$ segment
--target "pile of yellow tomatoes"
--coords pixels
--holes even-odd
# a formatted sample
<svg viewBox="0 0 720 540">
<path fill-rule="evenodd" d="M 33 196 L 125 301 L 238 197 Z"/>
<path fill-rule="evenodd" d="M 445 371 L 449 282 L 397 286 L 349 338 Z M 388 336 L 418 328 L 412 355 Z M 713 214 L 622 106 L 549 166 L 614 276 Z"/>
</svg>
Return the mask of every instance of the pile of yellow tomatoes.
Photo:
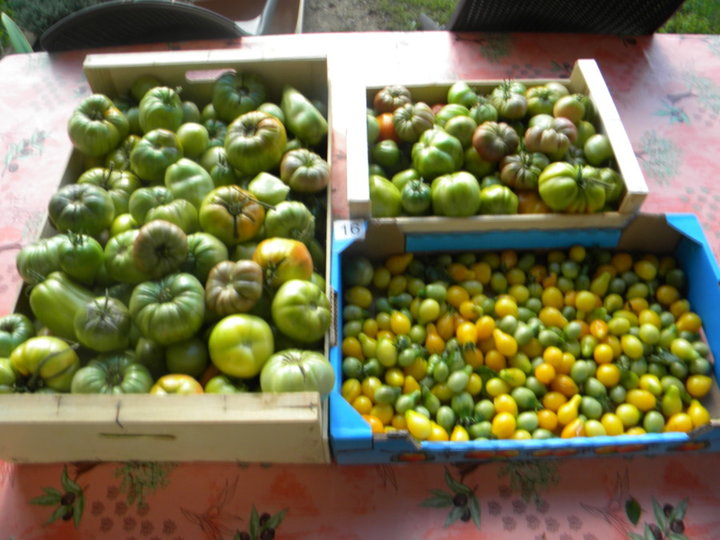
<svg viewBox="0 0 720 540">
<path fill-rule="evenodd" d="M 672 256 L 593 249 L 578 245 L 564 250 L 522 252 L 513 250 L 416 255 L 404 252 L 376 262 L 362 255 L 347 256 L 343 264 L 342 358 L 342 395 L 370 425 L 374 433 L 407 430 L 416 440 L 453 441 L 595 436 L 689 431 L 709 422 L 710 414 L 701 401 L 713 388 L 711 353 L 702 336 L 702 320 L 685 298 L 686 276 Z"/>
</svg>

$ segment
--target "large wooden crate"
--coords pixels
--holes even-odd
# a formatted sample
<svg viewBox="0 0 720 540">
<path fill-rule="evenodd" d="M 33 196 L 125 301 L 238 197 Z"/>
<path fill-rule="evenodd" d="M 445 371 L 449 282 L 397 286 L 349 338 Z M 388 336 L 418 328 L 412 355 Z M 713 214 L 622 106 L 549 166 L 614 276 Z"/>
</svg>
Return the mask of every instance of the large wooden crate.
<svg viewBox="0 0 720 540">
<path fill-rule="evenodd" d="M 610 141 L 617 165 L 625 184 L 625 193 L 616 211 L 587 214 L 560 214 L 475 215 L 470 217 L 454 218 L 433 216 L 419 217 L 372 218 L 368 180 L 369 166 L 365 113 L 366 107 L 371 107 L 374 94 L 385 86 L 374 84 L 365 87 L 365 102 L 354 117 L 358 134 L 354 139 L 355 144 L 348 151 L 348 163 L 352 159 L 353 167 L 348 166 L 348 201 L 350 218 L 371 218 L 374 222 L 393 221 L 406 232 L 441 232 L 500 229 L 603 227 L 617 227 L 626 224 L 639 210 L 648 193 L 648 189 L 639 164 L 612 98 L 597 64 L 594 59 L 581 59 L 576 61 L 569 79 L 516 79 L 528 86 L 541 85 L 553 80 L 562 83 L 573 93 L 585 94 L 592 100 L 597 112 L 596 128 L 598 132 L 606 134 Z M 415 102 L 422 101 L 432 105 L 446 102 L 448 90 L 455 81 L 448 81 L 431 83 L 393 80 L 385 84 L 400 84 L 409 89 Z M 480 93 L 489 93 L 502 80 L 467 80 L 469 84 Z"/>
<path fill-rule="evenodd" d="M 0 459 L 16 462 L 47 462 L 92 460 L 211 461 L 326 463 L 331 460 L 327 431 L 327 401 L 315 392 L 269 394 L 255 393 L 224 395 L 122 395 L 20 394 L 0 395 Z M 256 73 L 266 82 L 269 100 L 279 104 L 283 84 L 291 84 L 310 98 L 328 103 L 329 97 L 326 57 L 293 57 L 291 50 L 285 56 L 259 55 L 257 51 L 231 50 L 193 51 L 88 55 L 84 63 L 84 72 L 93 92 L 116 96 L 126 93 L 135 79 L 142 74 L 153 74 L 169 85 L 183 87 L 183 97 L 202 105 L 210 102 L 213 81 L 222 71 L 233 70 Z M 58 180 L 58 186 L 75 181 L 84 170 L 83 157 L 72 151 L 63 177 Z M 24 289 L 18 293 L 17 310 L 29 313 Z M 47 221 L 41 236 L 57 234 Z M 326 231 L 331 219 L 329 188 Z M 328 335 L 325 344 L 326 355 L 331 344 Z M 329 256 L 324 271 L 329 277 Z M 332 159 L 329 148 L 326 159 Z"/>
</svg>

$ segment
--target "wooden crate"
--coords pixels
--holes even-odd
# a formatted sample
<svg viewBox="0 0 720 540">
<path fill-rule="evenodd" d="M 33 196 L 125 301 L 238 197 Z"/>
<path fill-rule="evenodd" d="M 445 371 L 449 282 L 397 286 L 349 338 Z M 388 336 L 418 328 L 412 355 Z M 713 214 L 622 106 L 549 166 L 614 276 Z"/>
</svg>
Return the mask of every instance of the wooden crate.
<svg viewBox="0 0 720 540">
<path fill-rule="evenodd" d="M 616 211 L 591 214 L 565 214 L 481 215 L 459 218 L 431 216 L 421 217 L 372 218 L 381 222 L 389 220 L 396 222 L 405 232 L 422 232 L 435 231 L 442 232 L 499 229 L 602 227 L 617 227 L 626 224 L 639 210 L 648 192 L 648 188 L 624 127 L 598 66 L 594 59 L 579 59 L 575 64 L 569 79 L 517 79 L 529 86 L 555 81 L 565 84 L 572 93 L 580 93 L 588 95 L 596 107 L 598 132 L 606 134 L 610 141 L 619 170 L 625 182 L 625 194 Z M 348 163 L 354 153 L 353 167 L 348 166 L 348 201 L 350 216 L 354 218 L 371 218 L 371 212 L 368 177 L 369 164 L 367 144 L 363 144 L 367 139 L 365 114 L 356 114 L 354 118 L 359 134 L 354 140 L 354 145 L 348 149 Z M 399 80 L 387 84 L 403 84 L 411 91 L 414 101 L 423 101 L 429 104 L 446 102 L 448 90 L 454 81 L 431 83 L 404 83 Z M 479 91 L 489 93 L 501 80 L 466 81 Z M 372 85 L 365 88 L 365 107 L 371 106 L 373 95 L 385 85 Z"/>
<path fill-rule="evenodd" d="M 0 459 L 16 462 L 102 461 L 135 460 L 164 461 L 220 461 L 310 463 L 328 463 L 331 459 L 327 435 L 328 405 L 317 392 L 268 394 L 256 393 L 226 395 L 124 395 L 20 394 L 0 395 Z M 292 50 L 285 56 L 258 55 L 258 51 L 230 50 L 192 51 L 88 55 L 84 63 L 84 72 L 93 92 L 114 96 L 126 93 L 135 79 L 142 74 L 153 74 L 169 85 L 183 87 L 183 97 L 202 105 L 210 102 L 213 81 L 222 71 L 233 70 L 256 73 L 266 82 L 269 100 L 279 103 L 283 84 L 291 84 L 310 98 L 328 102 L 329 95 L 326 57 L 292 57 Z M 73 151 L 58 186 L 75 181 L 84 169 L 82 156 Z M 24 290 L 19 292 L 16 310 L 30 313 Z M 328 188 L 327 247 L 329 252 L 331 208 Z M 41 236 L 56 233 L 47 220 Z M 329 332 L 324 353 L 329 351 L 331 337 Z M 329 256 L 324 270 L 329 277 Z M 328 147 L 327 160 L 332 155 Z"/>
</svg>

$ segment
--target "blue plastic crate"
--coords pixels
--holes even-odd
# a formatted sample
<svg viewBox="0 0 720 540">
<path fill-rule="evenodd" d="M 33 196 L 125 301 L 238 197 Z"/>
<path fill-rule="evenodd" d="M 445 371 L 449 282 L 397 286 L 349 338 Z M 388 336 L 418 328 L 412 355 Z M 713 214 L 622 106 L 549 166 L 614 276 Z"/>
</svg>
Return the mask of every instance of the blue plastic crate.
<svg viewBox="0 0 720 540">
<path fill-rule="evenodd" d="M 363 253 L 372 258 L 403 252 L 417 253 L 514 249 L 532 250 L 569 248 L 573 245 L 673 254 L 686 274 L 688 283 L 687 297 L 693 308 L 703 319 L 705 336 L 714 358 L 720 358 L 720 270 L 699 222 L 693 214 L 641 214 L 622 229 L 564 230 L 498 230 L 481 232 L 405 234 L 396 223 L 353 223 L 351 234 L 336 235 L 332 244 L 331 285 L 337 296 L 337 313 L 342 313 L 342 267 L 344 256 Z M 648 434 L 632 436 L 534 440 L 521 441 L 505 440 L 472 441 L 464 443 L 448 442 L 416 442 L 405 432 L 373 435 L 369 426 L 341 395 L 342 323 L 338 315 L 336 344 L 331 350 L 331 361 L 338 375 L 330 400 L 329 436 L 334 459 L 342 464 L 434 461 L 438 462 L 605 455 L 636 453 L 646 454 L 720 449 L 720 432 L 714 422 L 689 434 L 679 433 Z M 720 393 L 716 385 L 706 403 L 713 417 L 720 416 Z M 716 378 L 720 376 L 719 366 L 714 364 Z M 349 230 L 348 224 L 340 224 L 346 234 Z"/>
</svg>

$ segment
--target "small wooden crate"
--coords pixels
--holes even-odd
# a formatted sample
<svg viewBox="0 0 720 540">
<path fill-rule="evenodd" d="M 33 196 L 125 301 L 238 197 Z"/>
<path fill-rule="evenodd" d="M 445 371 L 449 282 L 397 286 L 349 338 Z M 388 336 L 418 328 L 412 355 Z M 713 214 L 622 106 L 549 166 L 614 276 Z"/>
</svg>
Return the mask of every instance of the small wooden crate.
<svg viewBox="0 0 720 540">
<path fill-rule="evenodd" d="M 625 194 L 616 211 L 591 214 L 560 214 L 481 215 L 459 218 L 452 218 L 434 216 L 420 217 L 372 218 L 373 221 L 395 221 L 405 232 L 440 232 L 503 229 L 602 227 L 621 227 L 637 214 L 648 192 L 648 188 L 624 127 L 598 66 L 594 59 L 579 59 L 575 64 L 569 79 L 517 79 L 528 86 L 539 85 L 552 81 L 563 83 L 573 93 L 588 94 L 596 108 L 598 132 L 606 134 L 610 141 L 619 170 L 625 182 Z M 348 162 L 355 153 L 353 168 L 348 167 L 348 202 L 350 216 L 356 218 L 371 218 L 371 209 L 368 178 L 369 165 L 367 145 L 359 143 L 368 140 L 364 110 L 353 119 L 358 123 L 356 129 L 364 135 L 355 137 L 356 145 L 348 149 Z M 402 84 L 410 90 L 414 101 L 422 101 L 431 104 L 446 102 L 448 90 L 454 81 L 425 84 L 407 84 L 394 80 L 391 84 Z M 479 92 L 485 90 L 488 94 L 501 80 L 466 81 Z M 366 107 L 372 103 L 373 96 L 384 86 L 374 85 L 365 88 Z"/>
<path fill-rule="evenodd" d="M 103 461 L 143 460 L 154 461 L 220 461 L 310 463 L 329 463 L 331 458 L 327 432 L 327 402 L 316 392 L 270 394 L 258 393 L 223 395 L 122 395 L 22 394 L 0 395 L 0 459 L 16 462 Z M 222 71 L 233 70 L 256 73 L 266 82 L 269 100 L 279 103 L 283 84 L 290 84 L 310 98 L 328 103 L 329 95 L 326 57 L 291 56 L 259 56 L 257 51 L 218 50 L 88 55 L 84 63 L 84 72 L 93 92 L 115 97 L 126 93 L 137 76 L 151 73 L 170 86 L 183 86 L 183 97 L 202 105 L 210 102 L 213 81 Z M 83 157 L 74 151 L 57 186 L 74 182 L 83 171 Z M 16 310 L 28 313 L 26 295 L 19 291 Z M 42 236 L 56 233 L 47 220 Z M 327 231 L 331 218 L 330 199 L 328 190 Z M 325 345 L 326 355 L 331 344 L 327 338 Z M 329 256 L 326 262 L 326 276 L 329 272 Z M 327 161 L 333 153 L 328 148 Z"/>
</svg>

